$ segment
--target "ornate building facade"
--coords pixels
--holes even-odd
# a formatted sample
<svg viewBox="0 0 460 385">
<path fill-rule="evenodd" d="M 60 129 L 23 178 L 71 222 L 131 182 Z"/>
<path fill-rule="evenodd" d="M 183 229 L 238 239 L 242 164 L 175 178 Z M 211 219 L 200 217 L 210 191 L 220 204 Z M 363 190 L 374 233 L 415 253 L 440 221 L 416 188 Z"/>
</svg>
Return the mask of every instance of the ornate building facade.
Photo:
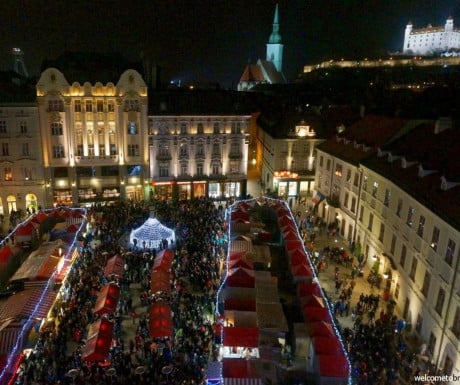
<svg viewBox="0 0 460 385">
<path fill-rule="evenodd" d="M 109 202 L 120 197 L 142 201 L 148 192 L 147 91 L 147 87 L 139 73 L 134 70 L 126 70 L 119 78 L 116 84 L 111 82 L 105 84 L 85 82 L 81 84 L 73 79 L 67 79 L 64 74 L 55 68 L 48 68 L 41 75 L 37 85 L 37 96 L 41 137 L 41 146 L 43 150 L 44 183 L 46 192 L 45 206 L 58 205 L 83 205 L 98 202 Z"/>
</svg>

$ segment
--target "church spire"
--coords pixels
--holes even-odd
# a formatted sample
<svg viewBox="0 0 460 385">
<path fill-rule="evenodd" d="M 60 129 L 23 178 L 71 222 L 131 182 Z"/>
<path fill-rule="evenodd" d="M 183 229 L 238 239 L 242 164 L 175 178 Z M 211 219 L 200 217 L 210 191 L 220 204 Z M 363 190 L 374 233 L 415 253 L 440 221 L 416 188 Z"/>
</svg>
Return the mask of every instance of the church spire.
<svg viewBox="0 0 460 385">
<path fill-rule="evenodd" d="M 282 65 L 283 47 L 282 40 L 281 36 L 279 32 L 279 15 L 278 4 L 276 4 L 272 27 L 272 32 L 266 45 L 266 61 L 272 61 L 278 72 L 282 72 Z"/>
<path fill-rule="evenodd" d="M 279 33 L 279 19 L 278 4 L 276 4 L 276 5 L 273 22 L 272 27 L 272 32 L 269 38 L 269 44 L 280 44 L 282 39 L 281 40 L 281 36 Z"/>
</svg>

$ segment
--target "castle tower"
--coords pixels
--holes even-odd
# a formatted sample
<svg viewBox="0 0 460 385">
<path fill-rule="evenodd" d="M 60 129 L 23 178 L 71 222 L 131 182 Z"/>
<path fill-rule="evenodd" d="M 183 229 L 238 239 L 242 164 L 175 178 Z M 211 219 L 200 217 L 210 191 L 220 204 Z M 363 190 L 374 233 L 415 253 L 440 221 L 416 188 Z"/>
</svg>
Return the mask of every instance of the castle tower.
<svg viewBox="0 0 460 385">
<path fill-rule="evenodd" d="M 409 38 L 411 34 L 413 27 L 412 23 L 410 20 L 406 26 L 404 38 L 403 48 L 403 52 L 405 52 L 408 50 L 410 50 L 409 42 Z"/>
<path fill-rule="evenodd" d="M 19 48 L 13 48 L 12 51 L 14 61 L 13 64 L 13 68 L 15 72 L 24 77 L 27 78 L 29 77 L 28 72 L 25 65 L 23 57 L 24 56 L 23 51 Z"/>
<path fill-rule="evenodd" d="M 276 67 L 277 71 L 282 72 L 282 68 L 283 46 L 281 36 L 279 33 L 279 21 L 278 4 L 276 4 L 275 12 L 273 22 L 272 32 L 266 45 L 266 60 L 273 62 L 274 66 Z"/>
</svg>

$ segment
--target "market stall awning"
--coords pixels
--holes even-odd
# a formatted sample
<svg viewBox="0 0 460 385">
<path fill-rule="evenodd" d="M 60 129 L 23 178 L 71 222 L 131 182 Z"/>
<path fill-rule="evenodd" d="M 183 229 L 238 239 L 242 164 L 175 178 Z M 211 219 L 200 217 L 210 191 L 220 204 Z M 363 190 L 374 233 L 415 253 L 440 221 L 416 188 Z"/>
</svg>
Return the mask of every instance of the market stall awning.
<svg viewBox="0 0 460 385">
<path fill-rule="evenodd" d="M 255 283 L 254 272 L 251 270 L 240 267 L 241 268 L 232 269 L 230 270 L 226 280 L 225 285 L 232 287 L 247 287 L 249 288 L 254 287 Z"/>
<path fill-rule="evenodd" d="M 173 322 L 172 317 L 171 308 L 169 304 L 164 302 L 155 302 L 150 306 L 149 319 L 149 334 L 151 338 L 158 338 L 169 337 L 173 335 Z"/>
<path fill-rule="evenodd" d="M 106 336 L 98 335 L 87 340 L 85 344 L 82 348 L 82 352 L 81 359 L 84 361 L 104 361 L 108 358 L 112 342 L 112 337 Z"/>
<path fill-rule="evenodd" d="M 259 341 L 259 329 L 254 327 L 224 327 L 223 332 L 223 346 L 236 346 L 252 348 L 258 347 Z"/>
<path fill-rule="evenodd" d="M 12 252 L 12 251 L 10 247 L 8 246 L 4 246 L 0 248 L 0 263 L 8 263 L 10 256 L 11 258 Z"/>
<path fill-rule="evenodd" d="M 102 317 L 91 324 L 90 325 L 88 329 L 87 338 L 88 340 L 93 338 L 96 336 L 112 337 L 113 333 L 114 325 L 115 324 L 106 318 Z"/>
<path fill-rule="evenodd" d="M 174 253 L 175 252 L 170 249 L 166 249 L 160 251 L 155 258 L 153 268 L 153 270 L 163 269 L 164 270 L 170 270 L 172 262 L 174 258 Z"/>
<path fill-rule="evenodd" d="M 319 307 L 305 306 L 304 309 L 304 313 L 305 319 L 308 324 L 308 322 L 323 321 L 328 323 L 332 323 L 331 315 L 328 308 L 326 307 Z"/>
<path fill-rule="evenodd" d="M 245 299 L 227 298 L 224 302 L 224 306 L 225 310 L 229 310 L 250 311 L 256 311 L 256 301 L 253 299 Z"/>
<path fill-rule="evenodd" d="M 349 377 L 350 371 L 349 364 L 345 356 L 339 355 L 340 356 L 320 354 L 316 359 L 319 375 L 323 378 L 342 378 L 345 380 Z M 341 383 L 346 383 L 345 381 Z"/>
<path fill-rule="evenodd" d="M 120 293 L 120 287 L 114 283 L 110 283 L 104 286 L 103 286 L 97 298 L 96 303 L 93 309 L 94 313 L 101 315 L 104 314 L 111 314 L 115 313 L 117 306 Z"/>
<path fill-rule="evenodd" d="M 26 318 L 32 316 L 35 318 L 44 318 L 48 313 L 57 296 L 57 292 L 50 289 L 45 290 L 45 287 L 37 287 L 33 288 L 26 288 L 25 290 L 18 292 L 11 296 L 4 302 L 0 308 L 0 319 L 17 318 L 15 319 Z"/>
<path fill-rule="evenodd" d="M 124 266 L 125 262 L 124 258 L 117 254 L 107 260 L 106 265 L 104 269 L 104 276 L 107 277 L 114 276 L 119 277 L 123 276 L 124 270 Z"/>
<path fill-rule="evenodd" d="M 156 270 L 153 270 L 151 275 L 150 286 L 152 293 L 163 292 L 167 293 L 171 292 L 171 272 L 160 269 Z"/>
</svg>

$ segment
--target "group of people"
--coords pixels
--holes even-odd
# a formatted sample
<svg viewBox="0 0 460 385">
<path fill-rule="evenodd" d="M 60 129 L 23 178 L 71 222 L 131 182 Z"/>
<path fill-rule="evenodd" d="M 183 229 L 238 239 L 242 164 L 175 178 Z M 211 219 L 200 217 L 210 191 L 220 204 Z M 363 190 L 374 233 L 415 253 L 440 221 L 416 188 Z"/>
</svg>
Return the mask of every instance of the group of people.
<svg viewBox="0 0 460 385">
<path fill-rule="evenodd" d="M 65 384 L 96 385 L 116 384 L 121 385 L 133 383 L 152 384 L 173 383 L 183 385 L 198 385 L 204 382 L 207 362 L 217 356 L 214 350 L 215 294 L 220 283 L 220 267 L 226 251 L 225 243 L 220 242 L 219 237 L 226 229 L 222 208 L 217 208 L 213 201 L 204 198 L 185 202 L 167 202 L 157 201 L 146 203 L 121 202 L 113 206 L 101 206 L 92 208 L 88 213 L 88 218 L 98 218 L 92 222 L 91 231 L 83 241 L 79 255 L 68 274 L 60 298 L 52 309 L 55 325 L 40 331 L 37 343 L 31 354 L 22 361 L 15 385 Z M 159 299 L 149 292 L 151 271 L 156 254 L 155 250 L 128 249 L 126 244 L 120 241 L 125 233 L 145 220 L 152 213 L 176 231 L 175 255 L 171 267 L 171 295 L 167 297 L 174 315 L 174 335 L 160 338 L 151 338 L 149 334 L 148 312 L 150 303 Z M 93 311 L 98 292 L 105 283 L 115 280 L 121 291 L 116 313 L 104 316 L 114 322 L 114 332 L 110 354 L 104 362 L 82 360 L 82 348 L 87 336 L 88 326 L 99 317 Z M 116 254 L 122 255 L 125 260 L 124 273 L 119 277 L 104 277 L 104 268 L 108 258 Z M 122 325 L 132 320 L 135 334 L 128 336 Z M 134 303 L 141 305 L 136 315 Z M 140 290 L 131 290 L 135 286 Z"/>
</svg>

